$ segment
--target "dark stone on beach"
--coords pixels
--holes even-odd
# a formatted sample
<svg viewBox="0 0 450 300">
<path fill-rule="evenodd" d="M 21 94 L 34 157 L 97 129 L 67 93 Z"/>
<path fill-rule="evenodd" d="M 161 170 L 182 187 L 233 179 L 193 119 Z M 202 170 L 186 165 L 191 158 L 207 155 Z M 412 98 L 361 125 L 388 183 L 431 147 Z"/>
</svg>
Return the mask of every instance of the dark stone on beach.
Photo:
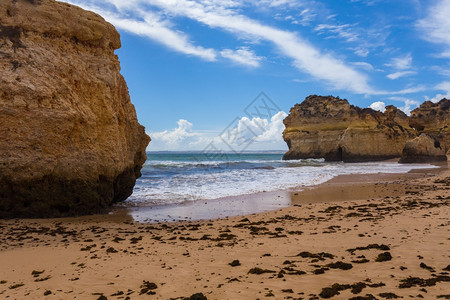
<svg viewBox="0 0 450 300">
<path fill-rule="evenodd" d="M 184 299 L 188 300 L 207 300 L 207 297 L 202 293 L 196 293 L 187 298 Z"/>
<path fill-rule="evenodd" d="M 234 260 L 230 263 L 228 264 L 233 267 L 240 266 L 241 264 L 239 260 Z"/>
<path fill-rule="evenodd" d="M 368 246 L 362 247 L 351 248 L 346 250 L 347 251 L 351 253 L 353 253 L 357 250 L 361 251 L 362 250 L 366 250 L 375 249 L 385 251 L 390 250 L 390 248 L 388 245 L 382 244 L 369 244 Z"/>
<path fill-rule="evenodd" d="M 367 294 L 364 296 L 358 296 L 349 298 L 349 300 L 374 300 L 378 299 L 371 294 Z"/>
<path fill-rule="evenodd" d="M 393 258 L 392 257 L 390 253 L 391 252 L 386 252 L 379 254 L 375 260 L 376 262 L 380 262 L 389 261 Z"/>
<path fill-rule="evenodd" d="M 296 255 L 303 258 L 312 258 L 320 260 L 325 260 L 325 258 L 329 258 L 332 259 L 335 257 L 332 254 L 323 252 L 317 253 L 312 253 L 307 251 L 303 251 Z"/>
<path fill-rule="evenodd" d="M 431 267 L 422 262 L 422 264 L 421 262 L 419 266 L 421 267 L 421 268 L 429 270 L 431 272 L 435 272 L 435 270 Z"/>
<path fill-rule="evenodd" d="M 424 287 L 437 285 L 436 284 L 436 283 L 441 282 L 450 282 L 450 277 L 446 275 L 440 275 L 428 279 L 424 279 L 416 277 L 409 277 L 400 281 L 401 282 L 399 286 L 399 288 L 410 288 L 416 286 Z"/>
<path fill-rule="evenodd" d="M 348 270 L 353 268 L 352 264 L 343 262 L 341 261 L 337 261 L 339 262 L 335 262 L 327 264 L 326 267 L 334 269 Z"/>
<path fill-rule="evenodd" d="M 331 286 L 332 287 L 327 287 L 323 288 L 319 296 L 323 298 L 330 298 L 340 294 L 339 291 L 341 291 L 352 288 L 351 287 L 351 285 L 347 284 L 340 284 L 336 283 Z"/>
<path fill-rule="evenodd" d="M 258 275 L 266 273 L 276 273 L 276 271 L 266 269 L 262 269 L 258 267 L 257 267 L 250 269 L 248 272 L 248 274 L 256 274 Z"/>
<path fill-rule="evenodd" d="M 140 295 L 146 294 L 148 295 L 152 295 L 156 294 L 153 290 L 157 289 L 157 285 L 155 283 L 147 281 L 143 281 L 142 285 L 141 286 Z"/>
<path fill-rule="evenodd" d="M 385 292 L 387 293 L 383 293 L 377 294 L 381 297 L 387 299 L 394 299 L 401 298 L 401 297 L 395 294 L 390 292 Z"/>
</svg>

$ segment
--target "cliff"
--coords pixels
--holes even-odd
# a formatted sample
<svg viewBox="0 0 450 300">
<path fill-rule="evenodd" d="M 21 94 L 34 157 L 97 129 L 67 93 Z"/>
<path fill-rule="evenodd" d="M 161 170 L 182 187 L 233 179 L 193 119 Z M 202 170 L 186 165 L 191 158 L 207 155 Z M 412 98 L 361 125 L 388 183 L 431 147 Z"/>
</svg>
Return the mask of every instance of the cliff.
<svg viewBox="0 0 450 300">
<path fill-rule="evenodd" d="M 120 72 L 120 65 L 114 50 L 121 46 L 119 34 L 112 25 L 96 14 L 71 5 L 50 0 L 6 0 L 0 2 L 0 208 L 0 217 L 42 217 L 76 215 L 98 212 L 114 202 L 122 201 L 130 195 L 141 168 L 146 159 L 145 149 L 150 140 L 142 126 L 138 122 L 134 106 L 130 100 L 127 86 Z"/>
<path fill-rule="evenodd" d="M 443 146 L 437 139 L 432 137 L 428 134 L 422 133 L 420 136 L 406 142 L 405 146 L 403 150 L 402 155 L 399 162 L 401 163 L 430 162 L 443 161 L 447 160 L 446 152 Z"/>
<path fill-rule="evenodd" d="M 427 101 L 420 107 L 413 111 L 410 118 L 395 106 L 387 106 L 384 113 L 367 108 L 363 109 L 349 104 L 347 100 L 329 96 L 327 97 L 312 95 L 304 100 L 301 104 L 297 104 L 290 110 L 290 114 L 284 119 L 285 129 L 282 135 L 290 150 L 282 158 L 287 159 L 324 158 L 329 161 L 342 161 L 349 162 L 383 160 L 402 156 L 406 142 L 417 137 L 423 132 L 443 145 L 443 151 L 449 151 L 449 131 L 448 127 L 450 115 L 449 111 L 450 101 L 445 99 L 436 104 Z M 432 161 L 434 156 L 438 154 L 437 161 L 442 159 L 441 152 L 433 150 L 428 154 L 423 152 L 428 148 L 424 148 L 422 139 L 420 143 L 409 144 L 409 154 L 414 145 L 422 147 L 418 152 L 417 159 L 429 155 L 427 161 Z"/>
<path fill-rule="evenodd" d="M 421 133 L 425 133 L 435 138 L 441 145 L 444 150 L 449 151 L 450 149 L 450 100 L 444 98 L 440 102 L 435 103 L 428 101 L 425 102 L 417 108 L 411 111 L 410 122 L 410 126 L 414 128 Z"/>
<path fill-rule="evenodd" d="M 414 138 L 415 134 L 408 124 L 408 117 L 403 112 L 392 106 L 387 106 L 385 114 L 368 108 L 362 109 L 349 104 L 347 100 L 337 98 L 312 95 L 308 97 L 300 104 L 296 104 L 291 110 L 289 115 L 284 119 L 285 129 L 282 135 L 290 150 L 284 155 L 284 159 L 324 158 L 330 161 L 353 161 L 382 160 L 400 156 L 405 143 L 409 139 Z"/>
</svg>

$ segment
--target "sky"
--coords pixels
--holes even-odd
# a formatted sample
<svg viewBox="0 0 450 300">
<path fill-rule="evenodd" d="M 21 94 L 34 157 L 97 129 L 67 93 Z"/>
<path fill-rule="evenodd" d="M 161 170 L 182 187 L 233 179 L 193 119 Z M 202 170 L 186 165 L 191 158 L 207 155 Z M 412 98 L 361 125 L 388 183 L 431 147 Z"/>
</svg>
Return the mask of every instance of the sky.
<svg viewBox="0 0 450 300">
<path fill-rule="evenodd" d="M 224 150 L 237 152 L 247 150 L 286 150 L 287 146 L 282 139 L 283 121 L 293 105 L 301 102 L 310 94 L 338 96 L 347 99 L 351 104 L 383 111 L 386 105 L 395 105 L 407 113 L 428 99 L 435 102 L 450 96 L 450 0 L 259 0 L 65 0 L 70 3 L 98 13 L 115 26 L 121 35 L 122 47 L 116 51 L 140 122 L 152 138 L 148 150 L 160 151 L 165 150 Z"/>
</svg>

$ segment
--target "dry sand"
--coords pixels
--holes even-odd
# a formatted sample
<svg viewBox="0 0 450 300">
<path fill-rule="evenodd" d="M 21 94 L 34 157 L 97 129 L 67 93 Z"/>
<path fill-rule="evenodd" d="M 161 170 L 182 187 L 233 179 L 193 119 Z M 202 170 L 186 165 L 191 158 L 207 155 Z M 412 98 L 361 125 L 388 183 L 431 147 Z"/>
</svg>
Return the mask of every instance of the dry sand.
<svg viewBox="0 0 450 300">
<path fill-rule="evenodd" d="M 292 192 L 293 206 L 264 213 L 207 221 L 144 224 L 135 222 L 128 216 L 96 216 L 72 219 L 28 220 L 0 220 L 0 299 L 186 299 L 207 299 L 190 295 L 201 293 L 209 299 L 390 299 L 401 298 L 450 299 L 450 245 L 449 236 L 450 173 L 447 167 L 437 175 L 426 174 L 395 177 L 362 178 L 360 183 L 346 184 L 349 178 L 341 177 L 314 189 L 302 192 Z"/>
</svg>

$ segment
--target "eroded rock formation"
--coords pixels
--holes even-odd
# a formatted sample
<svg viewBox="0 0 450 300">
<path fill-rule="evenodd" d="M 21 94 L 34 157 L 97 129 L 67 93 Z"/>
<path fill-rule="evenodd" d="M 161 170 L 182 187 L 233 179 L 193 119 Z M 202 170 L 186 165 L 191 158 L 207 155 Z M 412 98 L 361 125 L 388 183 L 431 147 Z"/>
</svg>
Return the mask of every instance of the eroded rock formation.
<svg viewBox="0 0 450 300">
<path fill-rule="evenodd" d="M 415 137 L 415 134 L 408 124 L 408 116 L 393 106 L 387 106 L 385 114 L 368 108 L 362 109 L 349 104 L 347 100 L 337 98 L 312 95 L 308 97 L 300 104 L 296 104 L 291 110 L 289 116 L 284 119 L 285 129 L 282 135 L 290 150 L 284 155 L 284 159 L 324 158 L 330 161 L 355 161 L 382 160 L 400 156 L 406 141 Z"/>
<path fill-rule="evenodd" d="M 436 103 L 429 101 L 425 102 L 417 108 L 411 111 L 410 122 L 410 126 L 414 128 L 421 133 L 425 133 L 435 138 L 441 143 L 444 150 L 450 150 L 450 100 L 444 98 L 440 101 Z"/>
<path fill-rule="evenodd" d="M 146 158 L 145 150 L 149 140 L 144 129 L 138 122 L 134 106 L 130 100 L 126 83 L 120 72 L 120 65 L 114 50 L 121 46 L 119 35 L 113 26 L 96 14 L 71 5 L 50 0 L 2 0 L 0 6 L 0 217 L 40 217 L 74 215 L 98 212 L 112 203 L 124 200 L 131 194 L 135 181 Z"/>
<path fill-rule="evenodd" d="M 413 111 L 410 117 L 394 106 L 387 106 L 384 113 L 367 108 L 362 109 L 349 104 L 347 100 L 331 97 L 313 95 L 308 97 L 300 104 L 296 104 L 291 110 L 289 116 L 283 121 L 286 127 L 282 135 L 290 150 L 284 155 L 284 159 L 325 158 L 329 161 L 344 161 L 348 162 L 380 160 L 401 157 L 407 141 L 412 140 L 424 132 L 439 143 L 445 153 L 449 148 L 450 101 L 445 99 L 437 103 L 426 102 L 421 106 Z M 429 149 L 429 162 L 437 153 L 434 149 L 423 147 L 423 139 L 419 142 L 409 143 L 407 153 L 421 153 L 416 156 L 409 156 L 408 161 L 414 161 L 413 157 L 420 158 L 423 162 L 426 155 L 425 150 Z M 435 160 L 441 160 L 442 156 L 438 154 Z M 411 147 L 419 147 L 415 152 Z"/>
<path fill-rule="evenodd" d="M 400 163 L 424 162 L 423 163 L 429 162 L 446 161 L 447 159 L 445 150 L 443 146 L 437 139 L 430 136 L 428 134 L 422 133 L 420 136 L 406 142 L 405 146 L 403 150 L 401 160 L 400 158 Z"/>
</svg>

